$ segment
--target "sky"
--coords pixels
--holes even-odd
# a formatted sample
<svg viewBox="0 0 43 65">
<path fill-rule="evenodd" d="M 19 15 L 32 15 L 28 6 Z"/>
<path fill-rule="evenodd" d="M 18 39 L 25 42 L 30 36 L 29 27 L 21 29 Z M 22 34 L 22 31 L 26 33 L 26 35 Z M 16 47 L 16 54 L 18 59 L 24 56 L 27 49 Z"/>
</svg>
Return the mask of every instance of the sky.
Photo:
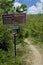
<svg viewBox="0 0 43 65">
<path fill-rule="evenodd" d="M 26 4 L 27 6 L 27 14 L 34 14 L 43 13 L 43 0 L 15 0 L 14 6 L 16 7 L 21 5 L 22 4 Z"/>
</svg>

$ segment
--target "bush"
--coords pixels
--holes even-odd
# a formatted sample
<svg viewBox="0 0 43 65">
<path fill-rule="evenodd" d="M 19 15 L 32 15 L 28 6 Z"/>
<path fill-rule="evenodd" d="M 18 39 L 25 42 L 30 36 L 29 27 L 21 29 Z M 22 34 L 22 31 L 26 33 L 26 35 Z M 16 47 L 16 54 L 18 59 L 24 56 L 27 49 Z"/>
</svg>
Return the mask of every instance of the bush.
<svg viewBox="0 0 43 65">
<path fill-rule="evenodd" d="M 11 48 L 11 45 L 13 41 L 13 37 L 11 33 L 11 31 L 9 27 L 9 26 L 4 25 L 0 25 L 0 48 L 6 51 L 9 51 L 7 50 Z"/>
<path fill-rule="evenodd" d="M 13 40 L 13 36 L 11 32 L 12 32 L 9 26 L 5 25 L 0 25 L 0 65 L 14 65 L 15 61 L 14 54 L 14 49 Z"/>
</svg>

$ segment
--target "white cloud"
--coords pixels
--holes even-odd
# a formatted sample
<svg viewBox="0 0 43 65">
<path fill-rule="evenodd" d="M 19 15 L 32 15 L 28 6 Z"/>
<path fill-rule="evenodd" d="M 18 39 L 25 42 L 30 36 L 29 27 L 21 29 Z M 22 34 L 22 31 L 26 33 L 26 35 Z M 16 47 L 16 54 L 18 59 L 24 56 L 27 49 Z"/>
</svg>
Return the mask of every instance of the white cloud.
<svg viewBox="0 0 43 65">
<path fill-rule="evenodd" d="M 14 5 L 16 7 L 21 6 L 21 3 L 17 2 L 15 2 Z"/>
<path fill-rule="evenodd" d="M 27 13 L 28 14 L 34 14 L 43 13 L 43 11 L 42 6 L 43 8 L 42 3 L 36 3 L 36 6 L 34 6 L 34 5 L 28 8 Z"/>
<path fill-rule="evenodd" d="M 39 0 L 42 2 L 43 2 L 43 0 Z"/>
<path fill-rule="evenodd" d="M 28 14 L 37 14 L 38 12 L 37 13 L 37 9 L 34 5 L 30 7 L 29 8 L 27 11 Z"/>
</svg>

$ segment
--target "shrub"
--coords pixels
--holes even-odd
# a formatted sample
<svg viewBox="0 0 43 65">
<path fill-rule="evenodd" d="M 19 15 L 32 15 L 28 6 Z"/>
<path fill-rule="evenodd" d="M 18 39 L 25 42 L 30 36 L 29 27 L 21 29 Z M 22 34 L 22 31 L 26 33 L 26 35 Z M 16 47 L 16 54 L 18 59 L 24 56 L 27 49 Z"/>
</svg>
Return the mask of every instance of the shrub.
<svg viewBox="0 0 43 65">
<path fill-rule="evenodd" d="M 0 25 L 0 48 L 6 51 L 9 51 L 7 50 L 11 48 L 11 45 L 13 41 L 13 35 L 11 33 L 11 28 L 10 30 L 9 26 L 4 25 Z"/>
</svg>

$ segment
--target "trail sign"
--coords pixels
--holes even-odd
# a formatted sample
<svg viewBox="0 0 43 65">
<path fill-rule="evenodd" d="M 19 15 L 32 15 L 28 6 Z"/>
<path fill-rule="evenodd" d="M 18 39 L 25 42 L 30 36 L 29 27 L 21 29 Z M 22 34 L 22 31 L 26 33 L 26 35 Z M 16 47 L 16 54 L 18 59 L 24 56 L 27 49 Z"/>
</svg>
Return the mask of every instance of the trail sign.
<svg viewBox="0 0 43 65">
<path fill-rule="evenodd" d="M 26 22 L 26 13 L 21 13 L 19 14 L 10 14 L 2 15 L 3 20 L 3 24 L 21 24 L 25 24 Z M 12 26 L 12 25 L 11 26 L 12 32 L 14 36 L 14 40 L 15 52 L 15 58 L 16 56 L 16 33 L 17 35 L 16 31 L 19 30 L 19 26 L 17 25 Z"/>
<path fill-rule="evenodd" d="M 26 14 L 25 13 L 21 13 L 19 14 L 10 14 L 2 15 L 3 20 L 3 24 L 13 24 L 18 23 L 19 24 L 24 23 L 22 24 L 26 23 Z"/>
</svg>

